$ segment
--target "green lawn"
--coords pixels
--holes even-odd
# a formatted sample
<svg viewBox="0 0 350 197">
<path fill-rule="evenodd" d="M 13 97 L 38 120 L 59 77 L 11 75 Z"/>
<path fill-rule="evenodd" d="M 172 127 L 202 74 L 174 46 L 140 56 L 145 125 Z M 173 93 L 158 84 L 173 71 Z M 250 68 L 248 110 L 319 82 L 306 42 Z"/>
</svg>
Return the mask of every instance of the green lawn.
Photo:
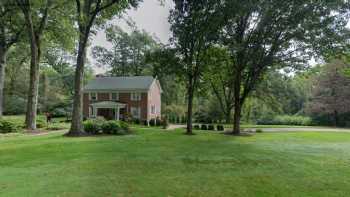
<svg viewBox="0 0 350 197">
<path fill-rule="evenodd" d="M 269 196 L 350 196 L 350 133 L 267 133 L 257 134 L 251 137 L 237 137 L 227 136 L 213 132 L 197 132 L 196 136 L 184 136 L 181 131 L 166 131 L 154 129 L 145 129 L 137 128 L 136 134 L 127 136 L 68 138 L 62 136 L 62 132 L 58 132 L 40 136 L 31 136 L 20 134 L 15 136 L 7 135 L 0 135 L 0 196 L 33 196 L 37 197 L 42 196 L 157 196 Z"/>
</svg>

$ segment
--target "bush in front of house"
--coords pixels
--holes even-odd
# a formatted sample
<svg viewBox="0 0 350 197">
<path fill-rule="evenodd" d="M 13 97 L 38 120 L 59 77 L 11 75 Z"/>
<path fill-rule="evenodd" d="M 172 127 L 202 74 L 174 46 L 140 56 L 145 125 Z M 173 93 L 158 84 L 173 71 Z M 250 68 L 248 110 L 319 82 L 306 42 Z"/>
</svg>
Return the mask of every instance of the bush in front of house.
<svg viewBox="0 0 350 197">
<path fill-rule="evenodd" d="M 95 119 L 89 119 L 85 121 L 84 120 L 83 127 L 84 125 L 84 129 L 86 133 L 95 135 L 99 133 L 101 131 L 101 127 L 104 121 L 105 120 Z"/>
<path fill-rule="evenodd" d="M 201 130 L 208 130 L 208 129 L 207 125 L 203 124 L 201 126 Z"/>
<path fill-rule="evenodd" d="M 23 123 L 22 123 L 15 121 L 8 120 L 4 119 L 0 119 L 0 133 L 13 133 L 21 131 L 21 130 L 23 127 Z"/>
<path fill-rule="evenodd" d="M 210 125 L 212 124 L 208 125 L 208 130 L 212 130 L 211 131 L 215 130 L 215 129 L 214 125 Z"/>
<path fill-rule="evenodd" d="M 141 123 L 140 119 L 133 119 L 133 123 L 135 124 L 139 124 L 138 125 Z"/>
<path fill-rule="evenodd" d="M 119 126 L 120 126 L 118 134 L 120 135 L 131 134 L 132 132 L 132 130 L 130 128 L 128 123 L 123 121 L 119 121 Z"/>
<path fill-rule="evenodd" d="M 149 126 L 156 126 L 156 119 L 150 119 L 149 124 Z"/>
<path fill-rule="evenodd" d="M 111 120 L 109 121 L 104 121 L 101 126 L 102 132 L 105 134 L 110 134 L 117 135 L 119 130 L 120 130 L 120 125 L 118 121 Z"/>
<path fill-rule="evenodd" d="M 222 125 L 217 125 L 217 131 L 224 131 L 224 126 Z"/>
<path fill-rule="evenodd" d="M 200 126 L 199 125 L 195 125 L 192 127 L 196 130 L 200 130 Z"/>
</svg>

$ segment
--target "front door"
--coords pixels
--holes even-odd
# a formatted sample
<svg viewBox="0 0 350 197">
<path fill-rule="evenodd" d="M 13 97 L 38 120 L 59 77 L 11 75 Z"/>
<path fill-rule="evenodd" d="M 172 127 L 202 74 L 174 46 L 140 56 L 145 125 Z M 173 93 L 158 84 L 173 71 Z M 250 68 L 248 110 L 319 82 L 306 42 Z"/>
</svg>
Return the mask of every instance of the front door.
<svg viewBox="0 0 350 197">
<path fill-rule="evenodd" d="M 97 111 L 97 116 L 99 116 L 103 117 L 107 120 L 111 120 L 114 119 L 115 115 L 114 117 L 114 113 L 112 109 L 106 108 L 98 108 Z"/>
</svg>

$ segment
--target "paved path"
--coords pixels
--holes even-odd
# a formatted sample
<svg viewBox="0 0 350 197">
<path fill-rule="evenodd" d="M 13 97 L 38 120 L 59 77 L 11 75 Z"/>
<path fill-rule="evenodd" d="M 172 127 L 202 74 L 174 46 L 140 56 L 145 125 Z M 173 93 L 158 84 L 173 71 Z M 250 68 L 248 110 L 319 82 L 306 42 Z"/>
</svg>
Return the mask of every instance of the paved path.
<svg viewBox="0 0 350 197">
<path fill-rule="evenodd" d="M 350 129 L 339 128 L 325 127 L 287 127 L 283 128 L 259 128 L 262 130 L 266 132 L 350 132 Z M 247 128 L 244 130 L 251 130 L 255 131 L 257 129 L 255 128 L 251 128 L 253 129 Z"/>
</svg>

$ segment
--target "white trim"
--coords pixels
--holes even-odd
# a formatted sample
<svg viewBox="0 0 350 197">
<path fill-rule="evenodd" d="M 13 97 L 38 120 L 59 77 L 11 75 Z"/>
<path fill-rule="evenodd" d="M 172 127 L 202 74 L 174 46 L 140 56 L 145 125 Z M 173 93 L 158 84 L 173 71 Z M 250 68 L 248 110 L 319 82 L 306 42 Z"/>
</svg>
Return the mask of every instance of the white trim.
<svg viewBox="0 0 350 197">
<path fill-rule="evenodd" d="M 89 100 L 92 101 L 97 101 L 98 99 L 98 93 L 96 92 L 89 92 Z M 96 99 L 92 99 L 92 98 L 91 94 L 95 94 Z"/>
<path fill-rule="evenodd" d="M 142 93 L 140 92 L 130 92 L 130 100 L 133 101 L 141 101 L 142 99 Z"/>
</svg>

